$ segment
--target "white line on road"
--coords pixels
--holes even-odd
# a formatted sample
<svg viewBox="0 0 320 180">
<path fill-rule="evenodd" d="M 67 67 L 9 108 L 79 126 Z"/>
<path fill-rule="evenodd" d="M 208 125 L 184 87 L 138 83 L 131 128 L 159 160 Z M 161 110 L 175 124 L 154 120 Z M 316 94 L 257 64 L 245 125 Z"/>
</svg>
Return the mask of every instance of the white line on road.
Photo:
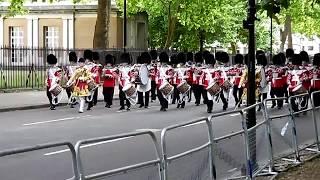
<svg viewBox="0 0 320 180">
<path fill-rule="evenodd" d="M 64 121 L 78 119 L 88 117 L 92 115 L 84 115 L 86 116 L 72 117 L 64 118 L 52 120 L 45 121 L 35 122 L 31 123 L 23 124 L 23 126 L 28 126 L 40 124 L 50 123 L 55 122 Z"/>
<path fill-rule="evenodd" d="M 80 147 L 81 149 L 84 148 L 95 146 L 109 143 L 119 141 L 126 139 L 133 138 L 131 137 L 126 137 L 124 138 L 115 139 L 107 141 L 106 141 L 95 143 L 84 145 Z M 65 150 L 56 151 L 44 154 L 44 156 L 48 156 L 62 153 L 71 151 L 68 149 L 63 149 Z"/>
</svg>

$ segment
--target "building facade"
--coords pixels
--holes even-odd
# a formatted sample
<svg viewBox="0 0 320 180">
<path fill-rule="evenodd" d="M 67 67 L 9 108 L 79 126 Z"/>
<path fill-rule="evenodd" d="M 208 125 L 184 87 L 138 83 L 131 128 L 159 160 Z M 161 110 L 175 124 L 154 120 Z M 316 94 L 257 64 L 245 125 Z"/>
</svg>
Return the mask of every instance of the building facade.
<svg viewBox="0 0 320 180">
<path fill-rule="evenodd" d="M 58 0 L 51 3 L 47 0 L 27 0 L 24 5 L 29 12 L 23 15 L 19 15 L 12 17 L 3 16 L 7 13 L 7 8 L 9 5 L 8 1 L 1 2 L 0 14 L 2 15 L 0 18 L 0 28 L 2 32 L 0 34 L 0 46 L 3 47 L 17 48 L 21 47 L 36 48 L 46 48 L 53 49 L 57 48 L 66 49 L 80 49 L 93 48 L 93 42 L 97 13 L 97 0 L 87 1 L 82 4 L 72 4 L 72 0 Z M 147 21 L 147 16 L 143 14 L 129 17 L 127 24 L 127 48 L 134 48 L 145 49 L 148 47 L 147 40 L 148 28 Z M 112 2 L 109 31 L 109 47 L 105 48 L 123 48 L 123 19 L 114 0 Z M 11 57 L 9 58 L 12 62 L 23 55 L 16 54 L 16 57 Z"/>
</svg>

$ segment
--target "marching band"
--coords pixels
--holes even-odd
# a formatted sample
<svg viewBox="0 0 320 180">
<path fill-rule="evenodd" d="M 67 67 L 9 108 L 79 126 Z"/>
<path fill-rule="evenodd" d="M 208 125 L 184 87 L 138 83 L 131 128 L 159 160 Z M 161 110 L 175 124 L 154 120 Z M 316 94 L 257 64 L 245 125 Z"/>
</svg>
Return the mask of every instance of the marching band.
<svg viewBox="0 0 320 180">
<path fill-rule="evenodd" d="M 99 53 L 85 50 L 82 58 L 77 59 L 76 52 L 69 52 L 69 58 L 70 64 L 61 70 L 57 65 L 57 58 L 51 54 L 47 57 L 48 68 L 46 81 L 47 89 L 47 95 L 50 105 L 50 109 L 54 111 L 61 98 L 61 92 L 65 87 L 71 108 L 79 103 L 79 113 L 84 112 L 85 101 L 88 105 L 87 111 L 97 104 L 98 87 L 102 85 L 105 105 L 106 108 L 112 108 L 115 85 L 119 84 L 120 110 L 130 110 L 131 106 L 139 104 L 139 108 L 149 108 L 149 101 L 154 102 L 157 96 L 161 106 L 160 111 L 167 111 L 169 103 L 177 104 L 177 108 L 184 108 L 187 102 L 191 102 L 191 96 L 193 92 L 196 106 L 200 105 L 202 95 L 203 103 L 207 105 L 207 113 L 213 113 L 213 103 L 221 101 L 223 105 L 221 110 L 225 111 L 228 107 L 230 94 L 232 94 L 235 101 L 234 107 L 237 108 L 246 102 L 248 75 L 248 71 L 243 61 L 247 61 L 247 57 L 240 54 L 235 55 L 233 67 L 229 64 L 230 58 L 227 52 L 219 52 L 212 54 L 207 51 L 195 53 L 179 53 L 169 56 L 166 52 L 162 52 L 158 55 L 157 51 L 143 52 L 137 59 L 137 64 L 131 64 L 131 57 L 129 53 L 122 53 L 119 60 L 121 64 L 115 64 L 115 57 L 110 54 L 105 55 L 104 67 L 100 63 Z M 310 64 L 309 55 L 304 51 L 296 55 L 292 49 L 287 49 L 286 54 L 282 53 L 274 55 L 270 64 L 267 63 L 267 58 L 263 51 L 257 51 L 256 57 L 257 61 L 256 72 L 256 100 L 261 101 L 267 98 L 268 92 L 272 97 L 284 97 L 288 91 L 289 96 L 305 93 L 309 93 L 320 90 L 320 53 L 314 56 L 312 65 Z M 308 107 L 308 98 L 292 101 L 292 110 L 297 111 Z M 272 101 L 272 108 L 276 107 L 280 110 L 283 106 L 283 100 Z M 315 100 L 317 106 L 320 105 L 320 101 Z M 63 86 L 63 77 L 67 83 Z M 315 98 L 320 100 L 319 94 Z"/>
</svg>

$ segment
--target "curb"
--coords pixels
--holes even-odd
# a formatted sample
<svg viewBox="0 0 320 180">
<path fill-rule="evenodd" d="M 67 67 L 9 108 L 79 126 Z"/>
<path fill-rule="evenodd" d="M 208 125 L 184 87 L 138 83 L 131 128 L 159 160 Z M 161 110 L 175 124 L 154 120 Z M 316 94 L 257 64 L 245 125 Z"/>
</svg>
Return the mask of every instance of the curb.
<svg viewBox="0 0 320 180">
<path fill-rule="evenodd" d="M 0 113 L 5 112 L 17 111 L 24 110 L 39 109 L 45 108 L 49 108 L 49 104 L 41 104 L 37 105 L 33 105 L 18 107 L 12 107 L 4 108 L 0 109 Z M 59 103 L 58 107 L 59 106 L 66 106 L 69 104 L 67 103 Z M 119 100 L 118 96 L 117 98 L 113 98 L 113 100 Z M 100 100 L 102 99 L 98 100 L 98 102 L 104 102 L 104 100 Z"/>
</svg>

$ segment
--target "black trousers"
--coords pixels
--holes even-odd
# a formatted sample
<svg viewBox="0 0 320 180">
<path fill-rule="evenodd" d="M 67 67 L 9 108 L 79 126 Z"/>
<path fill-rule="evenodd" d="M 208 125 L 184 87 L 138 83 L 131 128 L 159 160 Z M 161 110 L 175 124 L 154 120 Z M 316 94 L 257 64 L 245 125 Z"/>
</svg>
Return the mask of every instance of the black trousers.
<svg viewBox="0 0 320 180">
<path fill-rule="evenodd" d="M 285 85 L 283 88 L 284 96 L 287 98 L 289 98 L 288 85 Z"/>
<path fill-rule="evenodd" d="M 188 81 L 188 83 L 191 87 L 188 93 L 188 101 L 190 102 L 192 100 L 192 96 L 193 88 L 192 83 L 189 83 Z"/>
<path fill-rule="evenodd" d="M 290 104 L 291 102 L 292 108 L 292 110 L 295 112 L 307 109 L 308 107 L 308 98 L 306 97 L 302 97 L 298 99 L 298 101 L 296 98 L 292 98 Z M 294 96 L 294 95 L 291 91 L 289 94 L 290 96 Z M 298 102 L 297 104 L 296 99 Z"/>
<path fill-rule="evenodd" d="M 284 88 L 271 88 L 270 94 L 271 98 L 275 98 L 275 96 L 278 98 L 284 97 L 285 95 Z M 277 105 L 279 108 L 283 107 L 283 100 L 277 100 Z M 276 105 L 276 101 L 273 100 L 272 103 L 274 105 Z"/>
<path fill-rule="evenodd" d="M 49 89 L 51 88 L 47 87 L 47 92 L 46 93 L 51 107 L 55 107 L 55 105 L 51 102 L 53 102 L 53 98 L 51 92 L 50 94 Z M 56 98 L 55 97 L 54 102 L 57 103 L 58 99 Z"/>
<path fill-rule="evenodd" d="M 156 100 L 157 95 L 156 94 L 156 82 L 155 81 L 151 81 L 151 100 Z"/>
<path fill-rule="evenodd" d="M 258 101 L 259 102 L 261 102 L 265 100 L 266 98 L 267 100 L 267 93 L 263 93 L 261 94 L 260 95 Z M 262 101 L 261 99 L 262 96 Z"/>
<path fill-rule="evenodd" d="M 179 93 L 178 88 L 177 90 L 177 85 L 172 85 L 174 86 L 174 90 L 172 100 L 172 104 L 175 104 L 178 99 Z"/>
<path fill-rule="evenodd" d="M 224 91 L 222 90 L 221 89 L 220 96 L 221 101 L 222 99 L 223 105 L 223 109 L 226 109 L 228 106 L 228 102 L 224 95 Z"/>
<path fill-rule="evenodd" d="M 113 103 L 112 104 L 114 93 L 114 87 L 103 87 L 103 90 L 104 100 L 106 104 L 111 106 Z"/>
<path fill-rule="evenodd" d="M 145 106 L 148 107 L 149 105 L 149 97 L 150 91 L 146 91 L 148 92 L 143 93 L 145 92 L 138 92 L 138 103 L 139 101 L 141 106 Z"/>
<path fill-rule="evenodd" d="M 204 90 L 203 86 L 194 84 L 193 86 L 193 90 L 195 99 L 195 104 L 200 104 L 202 91 Z"/>
<path fill-rule="evenodd" d="M 243 88 L 242 87 L 240 88 L 239 89 L 238 85 L 234 85 L 233 88 L 233 96 L 235 100 L 235 103 L 236 105 L 241 101 L 242 97 L 241 99 L 243 92 Z"/>
<path fill-rule="evenodd" d="M 93 98 L 92 102 L 93 100 L 93 105 L 95 106 L 97 104 L 98 100 L 98 88 L 96 88 L 94 92 Z"/>
<path fill-rule="evenodd" d="M 127 99 L 125 93 L 121 90 L 123 89 L 120 85 L 119 88 L 119 93 L 120 105 L 121 107 L 125 107 L 125 104 L 128 108 L 131 107 L 130 101 Z"/>
<path fill-rule="evenodd" d="M 320 93 L 318 93 L 314 94 L 314 98 L 313 96 L 314 100 L 314 106 L 316 107 L 320 106 Z M 311 88 L 310 91 L 310 96 L 311 98 L 311 93 L 317 91 L 319 91 L 319 89 L 315 89 Z"/>
<path fill-rule="evenodd" d="M 66 92 L 68 97 L 68 100 L 71 96 L 72 92 L 71 88 L 66 88 Z"/>
<path fill-rule="evenodd" d="M 165 99 L 163 95 L 160 91 L 161 90 L 157 89 L 157 95 L 160 102 L 161 108 L 168 108 L 168 103 L 167 99 Z"/>
</svg>

